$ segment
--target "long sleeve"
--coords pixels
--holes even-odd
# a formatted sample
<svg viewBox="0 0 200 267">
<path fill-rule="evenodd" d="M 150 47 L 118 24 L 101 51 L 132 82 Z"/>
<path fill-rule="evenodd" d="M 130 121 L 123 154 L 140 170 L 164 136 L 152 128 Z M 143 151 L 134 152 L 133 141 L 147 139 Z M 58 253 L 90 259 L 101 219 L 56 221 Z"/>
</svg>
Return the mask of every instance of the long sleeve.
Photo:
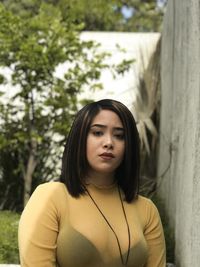
<svg viewBox="0 0 200 267">
<path fill-rule="evenodd" d="M 147 242 L 148 248 L 148 260 L 145 266 L 146 267 L 165 267 L 166 265 L 166 255 L 165 242 L 162 225 L 159 214 L 157 209 L 151 200 L 148 200 L 146 209 L 147 215 L 147 221 L 144 232 L 145 238 Z"/>
<path fill-rule="evenodd" d="M 59 223 L 59 213 L 54 200 L 57 193 L 57 188 L 54 183 L 47 184 L 38 186 L 32 195 L 22 214 L 19 225 L 18 237 L 19 241 L 20 259 L 21 267 L 56 267 L 56 242 L 58 233 Z"/>
</svg>

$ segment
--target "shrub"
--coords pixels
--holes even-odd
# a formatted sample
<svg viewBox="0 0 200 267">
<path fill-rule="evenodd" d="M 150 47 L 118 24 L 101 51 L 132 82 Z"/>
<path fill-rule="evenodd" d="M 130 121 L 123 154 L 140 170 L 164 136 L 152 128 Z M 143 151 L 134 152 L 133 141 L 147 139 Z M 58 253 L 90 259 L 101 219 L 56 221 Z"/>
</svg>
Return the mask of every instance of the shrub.
<svg viewBox="0 0 200 267">
<path fill-rule="evenodd" d="M 11 263 L 18 264 L 19 262 L 18 244 L 17 239 L 18 224 L 20 215 L 19 214 L 8 211 L 0 211 L 0 259 L 0 263 L 4 263 L 6 264 Z"/>
</svg>

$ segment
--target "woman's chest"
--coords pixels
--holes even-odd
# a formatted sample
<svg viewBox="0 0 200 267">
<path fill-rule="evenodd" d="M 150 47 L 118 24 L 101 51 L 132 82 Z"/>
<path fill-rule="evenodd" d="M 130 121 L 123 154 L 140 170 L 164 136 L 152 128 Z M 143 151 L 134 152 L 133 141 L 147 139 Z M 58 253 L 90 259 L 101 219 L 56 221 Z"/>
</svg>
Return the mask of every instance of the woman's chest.
<svg viewBox="0 0 200 267">
<path fill-rule="evenodd" d="M 130 239 L 130 261 L 136 262 L 141 265 L 129 265 L 132 266 L 142 266 L 146 257 L 147 251 L 146 242 L 143 233 L 143 227 L 140 222 L 134 209 L 130 206 L 125 205 L 125 211 L 127 219 L 127 224 L 123 209 L 117 201 L 111 201 L 108 199 L 106 203 L 99 204 L 99 209 L 91 202 L 89 198 L 83 198 L 78 200 L 74 199 L 70 200 L 68 206 L 68 213 L 60 225 L 60 229 L 58 239 L 58 256 L 62 262 L 66 264 L 62 266 L 84 267 L 83 262 L 87 262 L 87 266 L 95 266 L 96 262 L 101 262 L 102 266 L 106 266 L 114 261 L 116 266 L 121 266 L 120 251 L 125 259 L 129 248 L 128 244 Z M 70 265 L 73 260 L 74 264 Z M 93 261 L 92 265 L 88 264 Z M 69 260 L 68 264 L 65 263 Z"/>
</svg>

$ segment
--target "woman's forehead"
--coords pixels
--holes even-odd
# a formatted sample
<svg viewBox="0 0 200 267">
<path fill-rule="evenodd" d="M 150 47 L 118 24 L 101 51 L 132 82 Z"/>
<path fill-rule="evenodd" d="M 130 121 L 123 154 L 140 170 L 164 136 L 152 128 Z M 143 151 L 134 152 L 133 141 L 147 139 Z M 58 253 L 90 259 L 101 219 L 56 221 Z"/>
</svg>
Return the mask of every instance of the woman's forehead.
<svg viewBox="0 0 200 267">
<path fill-rule="evenodd" d="M 91 123 L 91 126 L 95 124 L 103 125 L 107 126 L 110 125 L 110 126 L 123 128 L 123 126 L 121 120 L 117 114 L 113 111 L 104 109 L 102 110 L 100 110 L 98 114 L 94 117 Z"/>
</svg>

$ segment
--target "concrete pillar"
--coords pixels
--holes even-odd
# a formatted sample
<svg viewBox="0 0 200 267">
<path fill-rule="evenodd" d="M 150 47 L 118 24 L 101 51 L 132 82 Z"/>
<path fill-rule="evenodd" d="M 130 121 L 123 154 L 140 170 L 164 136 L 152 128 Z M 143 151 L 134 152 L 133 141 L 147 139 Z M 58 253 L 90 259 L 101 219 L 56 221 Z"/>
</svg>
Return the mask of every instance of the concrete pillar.
<svg viewBox="0 0 200 267">
<path fill-rule="evenodd" d="M 167 8 L 164 20 L 162 39 L 161 74 L 161 111 L 160 134 L 160 144 L 158 166 L 158 176 L 162 174 L 166 169 L 167 171 L 160 181 L 159 194 L 164 200 L 170 219 L 171 226 L 175 229 L 176 247 L 176 262 L 178 267 L 200 267 L 200 164 L 200 0 L 168 0 Z"/>
</svg>

